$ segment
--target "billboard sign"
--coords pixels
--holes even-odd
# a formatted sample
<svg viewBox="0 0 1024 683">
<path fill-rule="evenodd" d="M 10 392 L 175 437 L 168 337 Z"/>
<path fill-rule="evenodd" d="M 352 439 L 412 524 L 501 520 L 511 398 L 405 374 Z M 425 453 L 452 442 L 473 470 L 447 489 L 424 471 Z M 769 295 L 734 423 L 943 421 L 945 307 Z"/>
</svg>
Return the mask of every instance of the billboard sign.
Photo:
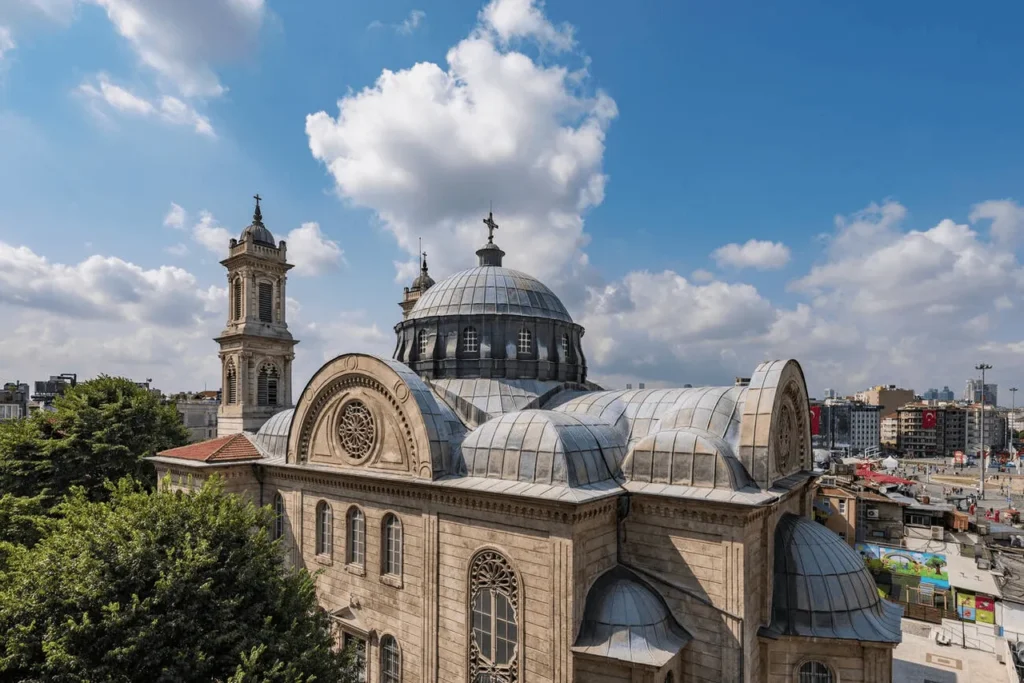
<svg viewBox="0 0 1024 683">
<path fill-rule="evenodd" d="M 948 574 L 945 570 L 948 565 L 946 555 L 911 551 L 900 548 L 888 547 L 872 544 L 856 543 L 855 550 L 861 555 L 869 569 L 874 573 L 887 571 L 895 575 L 919 577 L 920 583 L 930 583 L 936 588 L 949 589 Z"/>
</svg>

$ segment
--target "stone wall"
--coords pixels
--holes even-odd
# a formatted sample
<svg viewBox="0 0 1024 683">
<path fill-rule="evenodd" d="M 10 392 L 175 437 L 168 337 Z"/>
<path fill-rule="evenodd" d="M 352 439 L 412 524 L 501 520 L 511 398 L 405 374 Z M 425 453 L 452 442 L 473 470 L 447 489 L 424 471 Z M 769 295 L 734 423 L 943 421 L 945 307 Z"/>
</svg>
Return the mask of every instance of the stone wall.
<svg viewBox="0 0 1024 683">
<path fill-rule="evenodd" d="M 792 683 L 798 680 L 798 669 L 807 660 L 816 660 L 825 663 L 832 670 L 836 681 L 843 683 L 890 683 L 892 679 L 892 646 L 861 643 L 855 641 L 812 638 L 781 638 L 777 640 L 763 640 L 762 647 L 767 666 L 766 683 Z"/>
</svg>

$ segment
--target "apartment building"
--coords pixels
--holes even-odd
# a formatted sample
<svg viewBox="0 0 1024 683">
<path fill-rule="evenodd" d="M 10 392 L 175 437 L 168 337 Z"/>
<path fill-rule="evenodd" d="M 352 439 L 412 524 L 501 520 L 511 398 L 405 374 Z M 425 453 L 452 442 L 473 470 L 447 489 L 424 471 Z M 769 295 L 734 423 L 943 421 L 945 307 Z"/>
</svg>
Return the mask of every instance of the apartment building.
<svg viewBox="0 0 1024 683">
<path fill-rule="evenodd" d="M 898 430 L 896 441 L 896 449 L 906 457 L 951 457 L 956 450 L 963 450 L 965 442 L 965 410 L 954 406 L 932 406 L 920 403 L 905 404 L 897 410 Z"/>
</svg>

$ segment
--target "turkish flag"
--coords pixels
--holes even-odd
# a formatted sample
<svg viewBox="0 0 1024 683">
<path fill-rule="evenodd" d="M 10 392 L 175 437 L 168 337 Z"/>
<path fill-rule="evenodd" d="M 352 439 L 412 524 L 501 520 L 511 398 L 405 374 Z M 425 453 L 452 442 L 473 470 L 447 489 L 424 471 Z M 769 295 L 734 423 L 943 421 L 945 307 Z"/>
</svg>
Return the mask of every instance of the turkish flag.
<svg viewBox="0 0 1024 683">
<path fill-rule="evenodd" d="M 937 414 L 935 410 L 926 410 L 922 412 L 922 429 L 933 429 L 936 427 L 937 419 Z"/>
<path fill-rule="evenodd" d="M 811 419 L 810 426 L 812 435 L 818 435 L 820 432 L 820 414 L 821 406 L 811 406 L 810 409 Z"/>
</svg>

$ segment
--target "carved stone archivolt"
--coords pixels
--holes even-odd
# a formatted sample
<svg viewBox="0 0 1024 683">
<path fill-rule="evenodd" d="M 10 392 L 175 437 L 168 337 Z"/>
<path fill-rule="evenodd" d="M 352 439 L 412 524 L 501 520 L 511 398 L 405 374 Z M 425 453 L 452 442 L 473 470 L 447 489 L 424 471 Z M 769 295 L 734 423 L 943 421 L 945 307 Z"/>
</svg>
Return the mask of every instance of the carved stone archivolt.
<svg viewBox="0 0 1024 683">
<path fill-rule="evenodd" d="M 521 680 L 520 675 L 522 613 L 518 578 L 508 561 L 500 552 L 488 549 L 478 553 L 470 564 L 469 637 L 469 680 L 493 683 L 516 683 Z"/>
<path fill-rule="evenodd" d="M 784 386 L 777 401 L 776 413 L 773 422 L 773 441 L 772 446 L 775 457 L 776 470 L 779 475 L 785 476 L 797 470 L 806 468 L 810 449 L 809 428 L 809 403 L 801 382 L 792 377 Z"/>
</svg>

